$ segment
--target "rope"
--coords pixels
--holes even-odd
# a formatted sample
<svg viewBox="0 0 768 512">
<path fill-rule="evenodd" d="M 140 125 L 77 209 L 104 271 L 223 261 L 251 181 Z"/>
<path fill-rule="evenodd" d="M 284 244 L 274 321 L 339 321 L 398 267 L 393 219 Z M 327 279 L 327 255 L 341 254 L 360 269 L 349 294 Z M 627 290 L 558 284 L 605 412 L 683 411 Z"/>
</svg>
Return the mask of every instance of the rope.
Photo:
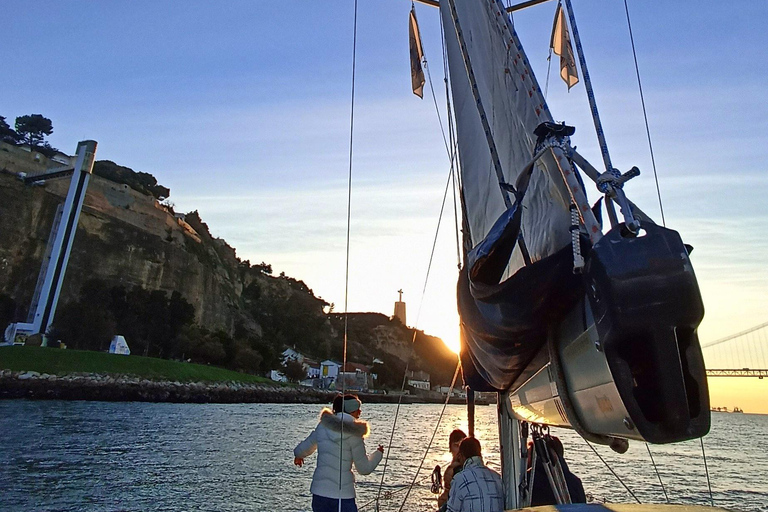
<svg viewBox="0 0 768 512">
<path fill-rule="evenodd" d="M 351 87 L 350 131 L 349 146 L 348 188 L 346 244 L 345 279 L 344 302 L 344 323 L 342 372 L 345 370 L 347 361 L 348 327 L 348 301 L 349 279 L 350 243 L 351 221 L 351 203 L 352 185 L 353 151 L 354 115 L 355 93 L 356 45 L 357 39 L 357 24 L 358 2 L 354 0 L 352 68 Z M 343 398 L 342 400 L 342 412 L 341 431 L 339 461 L 343 460 L 343 449 L 344 427 L 343 414 L 344 416 Z M 339 495 L 341 495 L 342 483 L 342 464 L 339 465 Z M 342 377 L 342 395 L 344 395 L 346 390 L 345 383 L 346 379 Z M 341 498 L 339 498 L 338 509 L 341 512 L 342 504 Z"/>
<path fill-rule="evenodd" d="M 384 500 L 389 499 L 396 494 L 408 489 L 408 485 L 404 485 L 400 488 L 389 492 L 389 498 L 385 496 Z M 377 503 L 378 508 L 378 501 L 381 499 L 377 497 L 368 501 L 362 505 L 358 506 L 358 510 L 361 510 L 369 506 L 374 503 Z M 423 483 L 431 477 L 425 477 L 418 482 L 419 485 Z"/>
<path fill-rule="evenodd" d="M 443 61 L 445 93 L 448 125 L 449 143 L 451 150 L 449 155 L 451 168 L 451 172 L 453 179 L 453 200 L 454 222 L 457 256 L 457 267 L 461 270 L 461 243 L 459 237 L 458 204 L 456 191 L 461 188 L 459 174 L 456 170 L 456 158 L 457 148 L 454 135 L 453 117 L 451 103 L 451 97 L 449 89 L 449 76 L 448 59 L 445 44 L 445 38 L 443 20 L 441 15 L 440 18 L 441 48 Z"/>
<path fill-rule="evenodd" d="M 649 455 L 655 472 L 657 476 L 663 492 L 667 503 L 669 504 L 670 502 L 667 492 L 662 481 L 661 476 L 658 470 L 653 457 L 650 450 L 649 444 L 645 443 L 647 450 Z"/>
<path fill-rule="evenodd" d="M 430 88 L 442 133 L 444 142 L 451 164 L 449 175 L 445 188 L 437 224 L 430 255 L 427 269 L 414 327 L 410 353 L 406 365 L 393 421 L 393 426 L 388 444 L 377 495 L 377 505 L 382 491 L 390 453 L 402 403 L 402 398 L 413 352 L 413 348 L 416 338 L 420 317 L 435 251 L 437 241 L 449 188 L 454 178 L 454 159 L 448 144 L 437 104 L 430 72 L 424 56 L 424 63 L 427 70 L 427 75 L 429 80 Z M 422 47 L 423 54 L 426 56 L 426 53 Z M 449 113 L 449 126 L 451 122 Z"/>
<path fill-rule="evenodd" d="M 700 440 L 705 470 L 709 493 L 711 506 L 715 507 L 714 506 L 714 502 L 711 484 L 708 468 L 707 462 L 706 455 L 703 442 L 703 437 L 701 437 Z"/>
<path fill-rule="evenodd" d="M 423 457 L 422 458 L 416 472 L 400 507 L 398 512 L 402 512 L 403 508 L 418 477 L 418 475 L 430 450 L 438 430 L 446 408 L 448 404 L 460 370 L 460 361 L 457 361 L 457 364 L 449 391 L 444 403 L 436 425 Z"/>
<path fill-rule="evenodd" d="M 612 474 L 616 477 L 619 482 L 636 501 L 639 505 L 641 502 L 633 492 L 629 488 L 623 481 L 619 475 L 615 472 L 597 451 L 590 442 L 585 439 L 586 443 L 603 463 Z"/>
<path fill-rule="evenodd" d="M 550 78 L 551 65 L 552 49 L 552 44 L 550 44 L 548 49 L 547 64 L 548 62 L 547 69 L 547 73 L 545 83 L 544 99 L 546 100 L 548 95 L 548 89 Z M 557 13 L 557 9 L 561 4 L 560 0 L 557 4 L 555 13 Z M 556 15 L 553 23 L 556 23 Z M 554 25 L 553 27 L 553 33 L 554 31 Z"/>
<path fill-rule="evenodd" d="M 632 29 L 628 7 L 627 0 L 624 0 L 624 3 L 628 26 L 634 61 L 641 102 L 644 118 L 647 137 L 656 186 L 661 216 L 663 225 L 666 226 L 664 213 L 658 178 L 656 165 L 647 115 L 640 75 Z"/>
<path fill-rule="evenodd" d="M 451 182 L 451 174 L 449 174 L 449 178 L 446 184 L 438 222 L 436 229 L 423 288 L 421 298 L 417 312 L 416 322 L 413 328 L 413 334 L 409 356 L 406 365 L 401 387 L 389 442 L 388 445 L 378 491 L 378 497 L 380 497 L 388 462 L 399 413 L 402 402 L 402 398 L 409 368 L 410 363 L 413 353 L 413 346 L 415 342 L 420 315 L 423 304 L 430 273 L 443 214 L 449 186 Z"/>
</svg>

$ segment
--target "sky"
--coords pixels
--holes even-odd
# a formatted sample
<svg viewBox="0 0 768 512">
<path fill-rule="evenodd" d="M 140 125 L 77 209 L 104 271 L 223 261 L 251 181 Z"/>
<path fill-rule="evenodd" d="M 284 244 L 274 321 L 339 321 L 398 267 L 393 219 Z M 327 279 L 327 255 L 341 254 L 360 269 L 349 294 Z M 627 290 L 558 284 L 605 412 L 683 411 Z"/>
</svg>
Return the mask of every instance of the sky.
<svg viewBox="0 0 768 512">
<path fill-rule="evenodd" d="M 168 188 L 177 211 L 198 210 L 214 235 L 226 240 L 243 260 L 270 263 L 275 271 L 300 279 L 339 311 L 344 311 L 354 4 L 352 0 L 187 2 L 154 1 L 102 2 L 0 0 L 0 31 L 6 44 L 0 64 L 0 114 L 12 122 L 16 116 L 38 113 L 53 119 L 52 145 L 72 154 L 79 139 L 99 141 L 97 157 L 155 175 Z M 692 258 L 707 312 L 698 334 L 703 344 L 768 321 L 768 243 L 761 229 L 767 222 L 768 88 L 765 84 L 766 38 L 761 21 L 768 17 L 768 4 L 756 1 L 647 2 L 628 1 L 667 226 L 677 230 L 695 249 Z M 407 21 L 411 3 L 405 0 L 358 0 L 350 236 L 347 310 L 391 313 L 400 288 L 408 308 L 408 323 L 456 345 L 458 337 L 455 291 L 457 259 L 453 206 L 450 200 L 435 238 L 449 165 L 439 123 L 446 120 L 439 18 L 434 7 L 416 5 L 430 76 L 423 101 L 410 92 Z M 658 221 L 660 217 L 623 0 L 572 0 L 614 166 L 625 171 L 636 164 L 643 174 L 626 185 L 627 196 Z M 598 168 L 601 162 L 582 82 L 568 91 L 554 67 L 547 82 L 547 56 L 554 1 L 515 14 L 515 25 L 556 120 L 577 126 L 571 143 Z M 768 381 L 711 380 L 712 404 L 768 413 Z M 722 359 L 705 351 L 709 366 L 725 365 Z M 427 279 L 433 239 L 435 253 Z"/>
</svg>

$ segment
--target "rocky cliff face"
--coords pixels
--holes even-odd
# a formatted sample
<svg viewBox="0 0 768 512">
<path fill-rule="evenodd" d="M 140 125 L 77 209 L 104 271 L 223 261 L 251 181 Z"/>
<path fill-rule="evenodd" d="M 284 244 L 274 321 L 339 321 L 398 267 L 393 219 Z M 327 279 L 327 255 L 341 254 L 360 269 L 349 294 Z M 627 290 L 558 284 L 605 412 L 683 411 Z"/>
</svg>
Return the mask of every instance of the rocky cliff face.
<svg viewBox="0 0 768 512">
<path fill-rule="evenodd" d="M 62 290 L 61 302 L 76 298 L 83 282 L 91 278 L 100 278 L 110 285 L 139 286 L 150 290 L 179 291 L 195 308 L 197 323 L 212 329 L 223 329 L 231 333 L 235 326 L 243 284 L 235 251 L 223 241 L 212 237 L 196 212 L 180 219 L 153 198 L 97 176 L 91 176 Z M 56 209 L 66 195 L 69 178 L 53 180 L 39 186 L 27 186 L 15 175 L 21 170 L 29 173 L 53 165 L 29 153 L 25 156 L 19 148 L 4 145 L 0 151 L 0 203 L 0 291 L 13 297 L 22 309 L 21 318 L 26 316 L 47 244 Z"/>
<path fill-rule="evenodd" d="M 317 359 L 341 354 L 342 317 L 323 313 L 325 302 L 315 296 L 303 282 L 286 276 L 271 277 L 271 269 L 241 261 L 225 241 L 214 237 L 196 212 L 178 216 L 154 198 L 117 183 L 92 175 L 89 183 L 59 301 L 59 306 L 78 297 L 83 283 L 92 278 L 102 279 L 108 287 L 121 285 L 128 289 L 138 286 L 148 290 L 177 291 L 195 308 L 195 323 L 211 331 L 222 330 L 236 337 L 262 337 L 279 353 L 283 346 L 294 346 Z M 53 180 L 34 186 L 25 185 L 18 177 L 19 172 L 36 173 L 57 165 L 42 156 L 0 142 L 0 293 L 11 296 L 18 305 L 16 321 L 25 321 L 47 245 L 56 210 L 66 195 L 70 178 Z M 350 314 L 350 360 L 370 364 L 374 358 L 397 359 L 403 366 L 410 357 L 411 367 L 425 369 L 434 374 L 433 382 L 450 381 L 457 359 L 439 339 L 418 332 L 413 344 L 413 331 L 379 313 Z"/>
</svg>

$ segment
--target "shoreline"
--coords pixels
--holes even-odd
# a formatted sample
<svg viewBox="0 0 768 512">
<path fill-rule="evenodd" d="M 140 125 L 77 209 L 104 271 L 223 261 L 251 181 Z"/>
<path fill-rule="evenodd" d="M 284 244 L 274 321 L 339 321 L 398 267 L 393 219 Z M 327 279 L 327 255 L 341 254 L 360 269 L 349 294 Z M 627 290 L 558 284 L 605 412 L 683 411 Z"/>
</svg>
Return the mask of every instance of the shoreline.
<svg viewBox="0 0 768 512">
<path fill-rule="evenodd" d="M 284 386 L 265 383 L 152 381 L 148 379 L 124 375 L 79 373 L 60 376 L 28 371 L 18 371 L 0 370 L 0 400 L 19 399 L 127 402 L 131 401 L 165 403 L 287 403 L 328 404 L 338 392 L 295 386 Z M 365 403 L 397 403 L 399 395 L 357 393 Z M 442 404 L 445 399 L 411 395 L 402 396 L 403 404 Z M 465 404 L 464 399 L 452 398 L 450 404 Z"/>
</svg>

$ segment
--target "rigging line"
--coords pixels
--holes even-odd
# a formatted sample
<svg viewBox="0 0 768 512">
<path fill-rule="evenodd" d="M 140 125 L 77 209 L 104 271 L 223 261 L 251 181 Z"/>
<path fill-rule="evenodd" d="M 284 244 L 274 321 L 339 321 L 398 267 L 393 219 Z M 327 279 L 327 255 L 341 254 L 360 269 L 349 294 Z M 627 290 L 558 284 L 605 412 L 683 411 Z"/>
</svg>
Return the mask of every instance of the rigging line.
<svg viewBox="0 0 768 512">
<path fill-rule="evenodd" d="M 707 462 L 706 455 L 703 442 L 703 437 L 701 437 L 700 440 L 705 469 L 710 499 L 711 504 L 714 508 L 714 502 L 711 484 L 708 468 Z"/>
<path fill-rule="evenodd" d="M 356 56 L 358 0 L 354 0 L 353 35 L 352 69 L 351 84 L 350 130 L 349 145 L 348 187 L 347 208 L 346 250 L 345 269 L 344 314 L 343 353 L 342 371 L 346 369 L 348 336 L 348 301 L 349 279 L 350 243 L 351 221 L 351 202 L 352 184 L 354 117 Z M 343 460 L 344 416 L 344 401 L 342 397 L 342 405 L 341 412 L 342 418 L 339 456 L 339 460 Z M 339 495 L 341 497 L 342 481 L 342 463 L 339 467 Z M 344 396 L 346 389 L 345 383 L 346 379 L 342 377 L 341 390 Z M 340 497 L 338 507 L 339 512 L 341 512 L 342 502 Z"/>
<path fill-rule="evenodd" d="M 457 363 L 449 391 L 444 402 L 443 407 L 439 416 L 434 430 L 423 457 L 422 458 L 416 472 L 400 507 L 397 512 L 402 512 L 412 489 L 415 484 L 419 474 L 427 457 L 437 433 L 443 416 L 451 397 L 461 366 L 460 359 Z"/>
<path fill-rule="evenodd" d="M 656 474 L 657 476 L 663 492 L 667 503 L 669 504 L 670 502 L 667 492 L 664 485 L 660 474 L 656 465 L 648 443 L 645 443 L 646 447 Z"/>
<path fill-rule="evenodd" d="M 415 322 L 413 329 L 413 335 L 408 359 L 406 365 L 395 414 L 393 421 L 393 425 L 387 450 L 379 486 L 378 495 L 380 496 L 383 486 L 384 478 L 388 464 L 389 456 L 402 402 L 402 398 L 411 359 L 414 351 L 413 347 L 415 343 L 420 317 L 430 273 L 442 219 L 449 186 L 451 183 L 452 173 L 449 174 L 444 193 L 437 225 L 425 278 L 424 284 Z"/>
<path fill-rule="evenodd" d="M 548 62 L 546 79 L 545 83 L 545 87 L 544 98 L 546 101 L 548 94 L 548 89 L 550 78 L 551 65 L 552 49 L 552 42 L 550 42 L 548 53 L 547 62 Z M 555 19 L 554 23 L 558 22 L 557 21 L 557 8 L 561 6 L 561 1 L 557 2 L 555 14 Z M 553 28 L 553 35 L 554 33 L 554 26 Z"/>
<path fill-rule="evenodd" d="M 624 482 L 621 478 L 610 466 L 603 458 L 599 453 L 592 445 L 590 442 L 584 439 L 586 443 L 598 457 L 603 463 L 606 467 L 617 479 L 621 484 L 627 491 L 638 503 L 642 503 L 637 497 L 631 490 Z"/>
<path fill-rule="evenodd" d="M 445 131 L 440 113 L 440 110 L 437 104 L 436 97 L 432 82 L 430 69 L 428 65 L 426 57 L 424 57 L 423 64 L 427 71 L 427 75 L 433 101 L 438 120 L 440 127 L 445 148 L 448 156 L 451 161 L 451 167 L 453 166 L 452 153 L 448 141 L 446 137 Z M 423 46 L 422 47 L 422 51 L 424 51 Z"/>
<path fill-rule="evenodd" d="M 456 193 L 457 188 L 461 187 L 459 176 L 456 168 L 457 158 L 457 148 L 454 135 L 453 115 L 451 105 L 451 99 L 449 87 L 449 75 L 448 58 L 445 45 L 445 37 L 443 19 L 441 14 L 440 21 L 441 47 L 444 71 L 444 80 L 448 127 L 449 141 L 451 151 L 450 155 L 451 171 L 453 178 L 453 196 L 454 226 L 457 254 L 457 267 L 461 269 L 461 249 L 460 234 L 458 218 L 458 205 Z"/>
<path fill-rule="evenodd" d="M 400 409 L 402 401 L 403 392 L 408 372 L 411 356 L 413 350 L 411 346 L 408 359 L 406 363 L 403 379 L 395 413 L 391 432 L 386 454 L 384 458 L 384 462 L 378 490 L 375 500 L 377 503 L 377 512 L 380 499 L 389 458 Z"/>
<path fill-rule="evenodd" d="M 362 510 L 366 508 L 372 504 L 379 501 L 379 497 L 376 497 L 359 506 L 358 505 L 358 510 Z M 389 491 L 391 496 L 401 492 L 407 490 L 409 486 L 405 483 L 403 486 L 395 490 Z M 422 484 L 431 478 L 431 476 L 426 476 L 420 480 L 417 484 L 420 485 Z M 385 497 L 384 500 L 389 499 Z"/>
<path fill-rule="evenodd" d="M 624 0 L 625 10 L 632 49 L 637 80 L 644 118 L 647 137 L 654 175 L 656 185 L 659 204 L 663 227 L 666 227 L 664 211 L 658 178 L 657 169 L 652 143 L 644 96 L 636 53 L 627 0 Z"/>
</svg>

